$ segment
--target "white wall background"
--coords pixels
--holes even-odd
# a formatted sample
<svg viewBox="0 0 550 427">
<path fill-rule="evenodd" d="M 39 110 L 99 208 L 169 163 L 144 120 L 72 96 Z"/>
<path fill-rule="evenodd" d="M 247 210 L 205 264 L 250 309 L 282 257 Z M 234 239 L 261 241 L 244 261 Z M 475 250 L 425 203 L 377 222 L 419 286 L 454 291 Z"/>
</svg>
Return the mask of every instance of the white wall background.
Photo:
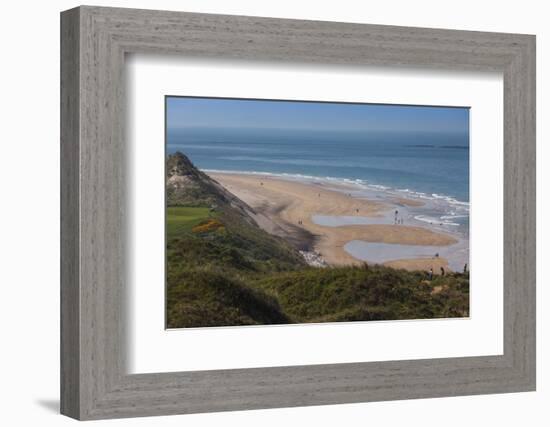
<svg viewBox="0 0 550 427">
<path fill-rule="evenodd" d="M 59 12 L 80 4 L 74 1 L 49 1 L 3 2 L 0 28 L 2 44 L 0 79 L 0 313 L 1 336 L 0 365 L 3 371 L 0 377 L 0 423 L 9 426 L 27 425 L 62 426 L 74 422 L 58 414 L 59 300 Z M 372 2 L 344 0 L 335 1 L 303 0 L 256 1 L 252 0 L 182 0 L 132 1 L 113 0 L 93 2 L 98 5 L 160 9 L 368 23 L 527 33 L 537 34 L 538 76 L 538 249 L 538 392 L 527 393 L 314 407 L 108 421 L 108 425 L 133 426 L 159 425 L 216 426 L 252 426 L 309 425 L 324 426 L 368 424 L 372 425 L 443 426 L 495 425 L 502 426 L 545 426 L 550 424 L 550 372 L 547 360 L 550 341 L 547 325 L 550 318 L 548 290 L 543 287 L 550 277 L 542 266 L 549 256 L 549 228 L 545 220 L 550 214 L 548 196 L 549 169 L 542 166 L 550 162 L 548 145 L 549 125 L 542 120 L 550 115 L 548 80 L 550 73 L 550 28 L 544 2 L 539 0 L 507 1 L 474 1 L 446 2 L 425 0 Z"/>
</svg>

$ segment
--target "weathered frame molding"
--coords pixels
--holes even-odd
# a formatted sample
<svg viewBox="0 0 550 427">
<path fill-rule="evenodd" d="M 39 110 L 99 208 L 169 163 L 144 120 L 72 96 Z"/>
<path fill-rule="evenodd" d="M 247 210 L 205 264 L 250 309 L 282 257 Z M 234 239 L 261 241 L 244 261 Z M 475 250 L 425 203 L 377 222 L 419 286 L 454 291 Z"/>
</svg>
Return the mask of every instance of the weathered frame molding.
<svg viewBox="0 0 550 427">
<path fill-rule="evenodd" d="M 527 391 L 535 389 L 535 36 L 523 35 L 202 14 L 81 6 L 61 14 L 61 413 L 79 419 L 95 419 L 299 406 L 475 394 Z M 455 70 L 487 70 L 503 72 L 504 82 L 504 355 L 494 356 L 187 372 L 128 375 L 125 370 L 125 219 L 124 58 L 126 53 L 165 53 L 196 57 L 256 59 L 328 64 L 413 66 Z"/>
</svg>

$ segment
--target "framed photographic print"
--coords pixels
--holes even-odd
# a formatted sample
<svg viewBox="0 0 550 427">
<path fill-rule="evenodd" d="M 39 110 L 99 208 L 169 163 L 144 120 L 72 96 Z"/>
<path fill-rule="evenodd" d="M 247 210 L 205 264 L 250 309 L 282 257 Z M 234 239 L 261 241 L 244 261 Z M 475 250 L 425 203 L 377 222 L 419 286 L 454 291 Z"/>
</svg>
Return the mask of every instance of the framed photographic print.
<svg viewBox="0 0 550 427">
<path fill-rule="evenodd" d="M 170 328 L 461 317 L 469 316 L 469 210 L 469 108 L 452 107 L 411 106 L 268 100 L 166 97 L 167 173 L 166 196 L 166 243 L 167 261 L 166 324 Z M 370 263 L 391 268 L 371 267 Z"/>
<path fill-rule="evenodd" d="M 62 180 L 61 387 L 62 413 L 80 420 L 311 405 L 535 390 L 535 36 L 94 7 L 84 6 L 61 13 L 62 60 L 61 139 Z"/>
</svg>

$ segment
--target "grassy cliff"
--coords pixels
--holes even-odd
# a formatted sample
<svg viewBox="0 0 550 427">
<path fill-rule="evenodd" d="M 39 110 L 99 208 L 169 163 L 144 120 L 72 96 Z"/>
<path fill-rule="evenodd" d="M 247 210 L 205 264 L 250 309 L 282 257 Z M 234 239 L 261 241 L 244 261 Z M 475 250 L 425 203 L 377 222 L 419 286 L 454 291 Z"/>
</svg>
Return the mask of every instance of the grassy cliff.
<svg viewBox="0 0 550 427">
<path fill-rule="evenodd" d="M 167 322 L 168 328 L 310 322 L 378 320 L 468 316 L 469 280 L 468 275 L 452 274 L 426 282 L 423 272 L 411 272 L 378 266 L 331 268 L 316 268 L 307 266 L 299 252 L 287 242 L 262 230 L 255 222 L 253 209 L 227 191 L 207 175 L 195 168 L 183 154 L 177 153 L 167 157 Z"/>
</svg>

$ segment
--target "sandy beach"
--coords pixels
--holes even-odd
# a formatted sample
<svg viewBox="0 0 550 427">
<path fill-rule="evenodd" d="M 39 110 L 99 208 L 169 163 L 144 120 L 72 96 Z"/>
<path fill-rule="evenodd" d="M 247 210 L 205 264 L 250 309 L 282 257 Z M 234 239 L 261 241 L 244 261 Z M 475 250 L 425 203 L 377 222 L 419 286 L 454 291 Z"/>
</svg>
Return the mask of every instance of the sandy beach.
<svg viewBox="0 0 550 427">
<path fill-rule="evenodd" d="M 230 192 L 245 202 L 257 212 L 256 222 L 269 233 L 281 235 L 296 244 L 301 244 L 321 254 L 322 258 L 330 265 L 345 265 L 361 263 L 360 259 L 354 257 L 343 247 L 349 242 L 358 241 L 400 245 L 420 245 L 441 247 L 451 245 L 458 242 L 453 236 L 431 230 L 426 227 L 397 224 L 358 224 L 334 226 L 323 226 L 313 221 L 312 216 L 323 215 L 334 217 L 357 217 L 382 218 L 392 207 L 382 202 L 355 197 L 341 189 L 336 190 L 323 183 L 317 182 L 304 182 L 260 175 L 221 173 L 209 173 L 209 175 L 221 184 Z M 448 269 L 447 259 L 440 257 L 422 257 L 417 259 L 399 258 L 383 263 L 394 267 L 412 270 L 427 270 L 432 268 L 437 275 L 441 267 Z M 404 206 L 417 206 L 420 201 L 402 198 L 397 201 Z"/>
</svg>

